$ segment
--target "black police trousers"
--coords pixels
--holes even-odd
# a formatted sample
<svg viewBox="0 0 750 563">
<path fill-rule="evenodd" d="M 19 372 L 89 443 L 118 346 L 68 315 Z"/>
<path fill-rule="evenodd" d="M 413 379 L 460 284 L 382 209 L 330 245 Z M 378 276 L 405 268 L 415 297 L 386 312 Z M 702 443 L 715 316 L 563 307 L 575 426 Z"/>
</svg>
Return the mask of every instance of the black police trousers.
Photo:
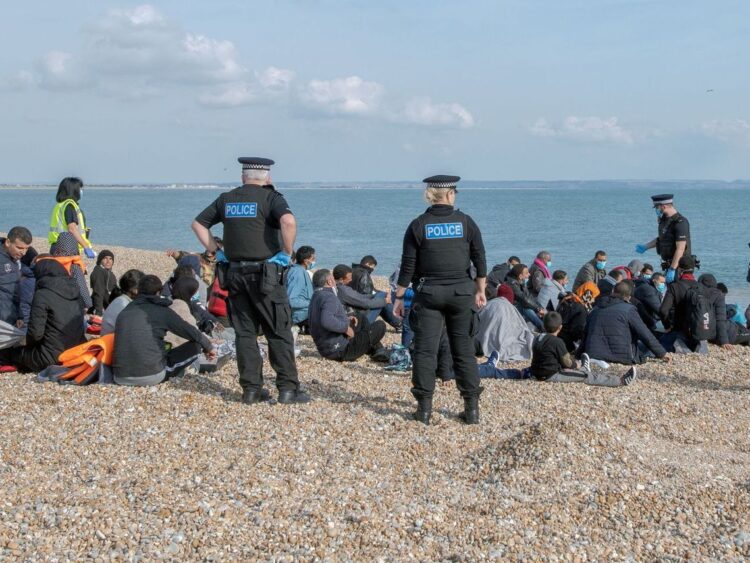
<svg viewBox="0 0 750 563">
<path fill-rule="evenodd" d="M 450 285 L 425 285 L 415 295 L 408 320 L 414 335 L 414 343 L 412 379 L 412 393 L 416 399 L 431 398 L 434 392 L 441 335 L 445 327 L 448 336 L 458 390 L 464 398 L 475 397 L 480 394 L 479 379 L 472 332 L 475 285 L 471 279 Z"/>
<path fill-rule="evenodd" d="M 291 312 L 286 291 L 280 283 L 267 295 L 260 292 L 261 274 L 230 270 L 228 274 L 229 308 L 231 322 L 236 334 L 236 350 L 240 384 L 243 389 L 259 389 L 263 386 L 262 358 L 256 341 L 261 327 L 268 343 L 270 364 L 276 373 L 276 385 L 279 391 L 299 389 L 299 382 L 294 353 L 294 342 L 291 330 Z"/>
</svg>

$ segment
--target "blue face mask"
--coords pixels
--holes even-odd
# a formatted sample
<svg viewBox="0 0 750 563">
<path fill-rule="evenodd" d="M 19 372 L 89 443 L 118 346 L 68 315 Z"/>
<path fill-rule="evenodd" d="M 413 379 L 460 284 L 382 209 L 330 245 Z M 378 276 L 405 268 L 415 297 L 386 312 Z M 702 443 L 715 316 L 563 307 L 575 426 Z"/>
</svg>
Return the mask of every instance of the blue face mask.
<svg viewBox="0 0 750 563">
<path fill-rule="evenodd" d="M 604 270 L 606 266 L 607 262 L 605 261 L 597 261 L 596 264 L 596 269 L 599 270 Z"/>
<path fill-rule="evenodd" d="M 311 270 L 315 267 L 316 263 L 315 261 L 311 262 L 310 262 L 307 268 L 307 269 Z"/>
<path fill-rule="evenodd" d="M 645 274 L 641 277 L 645 280 L 650 280 L 652 277 L 652 275 L 650 274 Z"/>
<path fill-rule="evenodd" d="M 666 283 L 662 282 L 656 285 L 657 290 L 661 293 L 665 293 L 666 289 Z"/>
<path fill-rule="evenodd" d="M 546 261 L 546 267 L 549 269 L 553 268 L 552 267 L 552 261 L 548 261 L 547 263 Z"/>
<path fill-rule="evenodd" d="M 660 208 L 655 208 L 655 211 L 657 218 L 661 219 L 664 213 L 662 209 Z"/>
</svg>

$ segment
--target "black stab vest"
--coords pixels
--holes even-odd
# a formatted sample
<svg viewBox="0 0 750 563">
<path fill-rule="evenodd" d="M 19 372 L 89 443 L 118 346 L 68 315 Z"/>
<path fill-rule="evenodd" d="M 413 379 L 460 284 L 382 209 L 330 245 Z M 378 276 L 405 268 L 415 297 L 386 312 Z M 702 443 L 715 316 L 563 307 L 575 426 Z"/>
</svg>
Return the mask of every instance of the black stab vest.
<svg viewBox="0 0 750 563">
<path fill-rule="evenodd" d="M 280 195 L 271 187 L 264 187 L 252 185 L 244 185 L 219 196 L 219 211 L 224 228 L 224 253 L 230 261 L 263 261 L 281 251 L 282 247 L 279 226 L 271 224 L 270 213 L 273 200 Z"/>
<path fill-rule="evenodd" d="M 671 260 L 674 255 L 676 247 L 675 225 L 686 220 L 683 216 L 678 213 L 670 217 L 663 217 L 659 220 L 657 244 L 657 252 L 662 259 L 666 261 Z M 686 249 L 684 255 L 689 257 L 692 254 L 690 236 L 687 239 Z"/>
<path fill-rule="evenodd" d="M 417 218 L 414 226 L 416 239 L 418 243 L 417 260 L 414 281 L 418 285 L 420 278 L 425 278 L 426 283 L 443 284 L 469 279 L 471 266 L 467 216 L 459 210 L 454 210 L 451 214 L 443 216 L 435 215 L 429 210 Z"/>
</svg>

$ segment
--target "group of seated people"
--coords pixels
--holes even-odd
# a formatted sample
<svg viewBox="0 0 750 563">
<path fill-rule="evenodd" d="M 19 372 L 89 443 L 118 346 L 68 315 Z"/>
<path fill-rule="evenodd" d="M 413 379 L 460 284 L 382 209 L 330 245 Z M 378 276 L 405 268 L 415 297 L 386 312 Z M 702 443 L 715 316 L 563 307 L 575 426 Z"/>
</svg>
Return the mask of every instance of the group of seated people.
<svg viewBox="0 0 750 563">
<path fill-rule="evenodd" d="M 678 279 L 667 286 L 664 275 L 638 260 L 606 271 L 607 255 L 602 250 L 580 268 L 570 289 L 568 273 L 552 269 L 551 252 L 541 251 L 529 268 L 514 255 L 487 274 L 487 305 L 478 311 L 477 353 L 490 359 L 479 367 L 483 377 L 520 378 L 529 376 L 554 381 L 584 381 L 591 384 L 612 386 L 630 383 L 635 377 L 634 367 L 620 377 L 592 372 L 591 365 L 614 363 L 635 366 L 648 357 L 667 358 L 668 352 L 705 352 L 707 341 L 727 348 L 735 344 L 750 344 L 750 328 L 735 304 L 726 305 L 727 288 L 708 273 L 696 278 L 693 257 L 680 259 Z M 114 382 L 125 385 L 152 385 L 178 375 L 202 353 L 214 357 L 217 336 L 229 322 L 227 292 L 219 288 L 213 254 L 167 250 L 177 266 L 168 281 L 130 269 L 117 279 L 113 271 L 114 253 L 102 250 L 87 283 L 77 241 L 68 233 L 61 233 L 50 254 L 39 254 L 33 249 L 31 233 L 23 227 L 14 227 L 0 243 L 0 369 L 35 373 L 55 363 L 62 352 L 83 342 L 94 324 L 102 335 L 115 334 Z M 372 277 L 378 261 L 369 254 L 355 264 L 316 269 L 316 251 L 311 246 L 300 246 L 284 279 L 289 298 L 294 334 L 309 334 L 321 356 L 333 361 L 354 361 L 366 354 L 378 362 L 388 362 L 391 353 L 382 344 L 388 325 L 400 333 L 402 346 L 409 348 L 412 337 L 408 318 L 414 292 L 409 288 L 404 296 L 404 318 L 393 316 L 392 291 L 377 291 Z M 448 339 L 441 343 L 440 378 L 453 377 Z M 527 371 L 499 369 L 499 361 L 532 361 Z"/>
<path fill-rule="evenodd" d="M 25 227 L 13 227 L 1 242 L 0 251 L 0 370 L 5 371 L 38 372 L 56 363 L 61 353 L 86 341 L 86 332 L 100 335 L 115 334 L 113 373 L 115 382 L 124 385 L 152 385 L 180 374 L 203 353 L 209 358 L 215 357 L 215 345 L 219 340 L 210 336 L 223 330 L 222 323 L 205 308 L 201 296 L 200 264 L 196 255 L 188 254 L 176 258 L 179 262 L 172 276 L 164 284 L 158 277 L 135 270 L 126 271 L 118 281 L 113 272 L 114 256 L 110 251 L 101 251 L 90 277 L 90 293 L 85 277 L 86 267 L 79 253 L 78 242 L 68 233 L 61 233 L 50 254 L 37 254 L 32 245 L 32 234 Z"/>
</svg>

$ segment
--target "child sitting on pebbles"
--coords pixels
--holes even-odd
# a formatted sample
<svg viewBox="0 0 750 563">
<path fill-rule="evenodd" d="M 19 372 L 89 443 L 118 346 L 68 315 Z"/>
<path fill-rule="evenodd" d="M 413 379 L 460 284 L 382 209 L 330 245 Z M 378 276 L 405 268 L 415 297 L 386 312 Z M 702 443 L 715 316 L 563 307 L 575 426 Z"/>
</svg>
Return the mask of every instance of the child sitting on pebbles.
<svg viewBox="0 0 750 563">
<path fill-rule="evenodd" d="M 590 385 L 617 387 L 630 384 L 636 379 L 636 367 L 632 367 L 622 376 L 591 371 L 589 358 L 585 353 L 582 358 L 582 366 L 578 365 L 567 350 L 564 341 L 558 336 L 563 326 L 561 314 L 555 312 L 548 312 L 543 319 L 544 332 L 534 338 L 532 349 L 531 376 L 539 380 L 553 382 L 583 382 Z"/>
</svg>

